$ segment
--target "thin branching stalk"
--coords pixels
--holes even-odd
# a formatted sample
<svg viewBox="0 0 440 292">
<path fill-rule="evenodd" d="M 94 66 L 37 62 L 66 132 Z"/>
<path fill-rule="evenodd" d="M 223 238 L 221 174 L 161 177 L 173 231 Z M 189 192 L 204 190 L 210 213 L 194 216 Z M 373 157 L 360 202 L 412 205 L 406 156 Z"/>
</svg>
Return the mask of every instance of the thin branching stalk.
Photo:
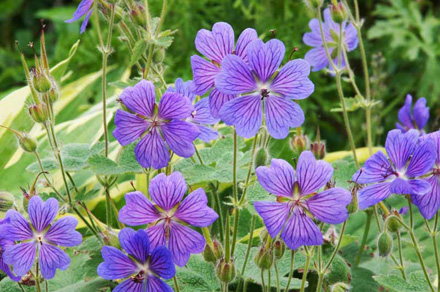
<svg viewBox="0 0 440 292">
<path fill-rule="evenodd" d="M 439 246 L 437 241 L 438 231 L 439 216 L 439 212 L 437 212 L 435 216 L 434 223 L 434 225 L 432 229 L 431 228 L 428 221 L 425 219 L 425 223 L 430 236 L 432 240 L 435 258 L 436 265 L 437 271 L 437 280 L 439 284 L 438 285 L 437 291 L 440 291 L 440 267 L 439 250 Z"/>
<path fill-rule="evenodd" d="M 361 244 L 358 251 L 354 264 L 354 267 L 358 267 L 359 264 L 361 260 L 364 249 L 366 245 L 372 220 L 373 212 L 367 210 L 366 213 L 367 216 L 366 221 L 364 228 L 364 232 L 362 237 Z"/>
<path fill-rule="evenodd" d="M 403 257 L 402 246 L 400 230 L 396 232 L 398 246 L 399 258 L 400 264 L 399 268 L 401 271 L 403 279 L 406 280 L 407 278 L 405 273 L 405 269 Z"/>
<path fill-rule="evenodd" d="M 304 247 L 306 254 L 306 260 L 304 268 L 304 270 L 301 283 L 300 292 L 304 292 L 305 290 L 305 285 L 310 264 L 312 255 L 312 248 L 310 251 L 307 246 L 304 246 Z"/>
<path fill-rule="evenodd" d="M 290 269 L 288 280 L 288 281 L 284 290 L 285 292 L 289 291 L 290 287 L 290 285 L 293 275 L 294 269 L 295 251 L 296 250 L 291 250 L 291 254 Z"/>
</svg>

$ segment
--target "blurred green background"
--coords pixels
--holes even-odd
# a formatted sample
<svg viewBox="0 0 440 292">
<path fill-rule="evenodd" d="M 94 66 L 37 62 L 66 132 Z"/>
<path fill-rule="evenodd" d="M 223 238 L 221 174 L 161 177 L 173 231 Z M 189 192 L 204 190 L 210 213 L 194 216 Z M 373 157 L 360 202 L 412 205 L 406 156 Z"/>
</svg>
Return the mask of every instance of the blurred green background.
<svg viewBox="0 0 440 292">
<path fill-rule="evenodd" d="M 429 127 L 433 129 L 438 128 L 438 110 L 440 91 L 440 22 L 439 17 L 440 1 L 415 0 L 360 0 L 361 15 L 365 19 L 364 35 L 372 79 L 373 98 L 383 101 L 373 111 L 373 122 L 376 145 L 382 143 L 386 132 L 393 127 L 396 121 L 398 108 L 403 104 L 405 95 L 409 92 L 416 97 L 425 96 L 431 108 L 431 120 Z M 213 23 L 220 21 L 230 22 L 238 35 L 246 27 L 254 27 L 266 40 L 273 36 L 271 31 L 275 29 L 275 36 L 284 41 L 288 52 L 298 46 L 298 51 L 294 53 L 294 58 L 302 58 L 309 48 L 302 43 L 302 35 L 309 30 L 308 23 L 312 15 L 301 0 L 170 0 L 164 29 L 177 29 L 174 42 L 167 52 L 166 62 L 166 81 L 171 84 L 177 77 L 191 80 L 190 56 L 197 53 L 194 46 L 194 38 L 200 28 L 210 29 Z M 79 38 L 82 42 L 70 65 L 73 74 L 69 79 L 74 81 L 89 73 L 99 71 L 101 64 L 100 54 L 97 50 L 97 36 L 91 24 L 84 35 L 79 34 L 80 22 L 68 25 L 63 21 L 69 19 L 80 1 L 48 0 L 1 0 L 0 8 L 0 98 L 15 89 L 24 85 L 24 76 L 15 44 L 17 39 L 28 60 L 32 60 L 32 50 L 26 45 L 32 41 L 38 42 L 42 18 L 47 27 L 46 38 L 51 64 L 55 64 L 66 57 L 70 48 Z M 320 127 L 322 137 L 327 140 L 330 152 L 347 148 L 341 114 L 329 111 L 339 106 L 333 78 L 321 72 L 311 74 L 316 87 L 315 93 L 301 104 L 306 114 L 305 132 L 313 137 L 317 127 Z M 115 37 L 113 42 L 114 52 L 108 62 L 116 67 L 109 75 L 109 82 L 117 81 L 128 64 L 130 55 L 124 44 Z M 99 78 L 83 91 L 71 112 L 73 118 L 100 100 Z M 350 115 L 357 145 L 364 146 L 364 114 L 359 110 Z M 356 73 L 358 82 L 363 89 L 359 51 L 350 52 L 352 66 Z M 162 4 L 161 0 L 153 0 L 149 2 L 154 15 L 159 15 Z M 354 96 L 350 86 L 345 84 L 347 97 Z"/>
</svg>

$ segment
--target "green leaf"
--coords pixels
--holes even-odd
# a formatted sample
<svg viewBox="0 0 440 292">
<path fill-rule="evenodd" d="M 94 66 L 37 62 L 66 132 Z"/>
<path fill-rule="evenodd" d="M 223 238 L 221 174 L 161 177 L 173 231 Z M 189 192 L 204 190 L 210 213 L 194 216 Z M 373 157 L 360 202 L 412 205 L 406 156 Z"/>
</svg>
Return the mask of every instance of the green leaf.
<svg viewBox="0 0 440 292">
<path fill-rule="evenodd" d="M 129 173 L 143 173 L 142 167 L 140 165 L 136 159 L 134 150 L 135 146 L 134 144 L 131 144 L 123 148 L 121 156 L 119 162 L 120 167 L 124 172 Z"/>
<path fill-rule="evenodd" d="M 180 291 L 185 292 L 199 292 L 216 291 L 220 289 L 220 286 L 215 274 L 214 266 L 204 260 L 202 256 L 197 254 L 198 255 L 192 255 L 189 260 L 185 267 L 177 269 L 177 276 L 179 283 Z"/>
<path fill-rule="evenodd" d="M 408 275 L 408 281 L 406 281 L 399 275 L 381 275 L 372 277 L 380 284 L 391 291 L 400 292 L 422 292 L 429 291 L 429 287 L 424 276 L 423 272 L 419 270 L 412 273 Z"/>
<path fill-rule="evenodd" d="M 161 36 L 163 37 L 155 38 L 151 39 L 151 43 L 159 47 L 165 48 L 165 49 L 169 47 L 173 42 L 174 37 L 172 36 Z"/>
<path fill-rule="evenodd" d="M 79 292 L 83 292 L 98 291 L 106 287 L 108 287 L 109 283 L 109 281 L 101 278 L 96 278 L 96 279 L 88 281 L 82 280 L 80 281 L 67 286 L 68 285 L 66 285 L 59 289 L 55 290 L 51 290 L 49 291 L 58 292 L 73 292 L 71 291 Z"/>
<path fill-rule="evenodd" d="M 59 166 L 57 162 L 54 158 L 45 158 L 41 160 L 43 167 L 45 171 L 50 171 L 55 170 L 59 168 Z M 26 171 L 33 173 L 39 173 L 41 170 L 39 165 L 38 162 L 35 162 L 31 164 L 26 168 Z"/>
<path fill-rule="evenodd" d="M 332 165 L 334 169 L 333 179 L 335 180 L 337 188 L 338 187 L 340 187 L 348 190 L 352 183 L 351 184 L 352 177 L 356 172 L 357 171 L 356 166 L 354 162 L 350 156 L 350 161 L 348 160 L 339 160 L 332 163 Z"/>
<path fill-rule="evenodd" d="M 88 163 L 93 173 L 97 174 L 98 175 L 115 175 L 120 173 L 120 169 L 117 163 L 103 155 L 95 154 L 88 159 Z"/>
<path fill-rule="evenodd" d="M 91 200 L 95 198 L 99 195 L 99 189 L 93 189 L 89 191 L 86 190 L 86 188 L 83 188 L 79 190 L 79 191 L 75 196 L 75 200 L 79 202 L 86 202 Z"/>
<path fill-rule="evenodd" d="M 130 60 L 130 66 L 132 66 L 138 61 L 139 61 L 143 53 L 145 53 L 145 52 L 147 48 L 147 42 L 143 39 L 139 39 L 134 46 L 133 51 L 133 53 Z"/>
<path fill-rule="evenodd" d="M 55 79 L 58 82 L 60 82 L 71 60 L 75 54 L 78 48 L 80 41 L 79 39 L 71 48 L 69 54 L 69 55 L 66 59 L 62 61 L 52 68 L 51 69 L 51 74 Z"/>
</svg>

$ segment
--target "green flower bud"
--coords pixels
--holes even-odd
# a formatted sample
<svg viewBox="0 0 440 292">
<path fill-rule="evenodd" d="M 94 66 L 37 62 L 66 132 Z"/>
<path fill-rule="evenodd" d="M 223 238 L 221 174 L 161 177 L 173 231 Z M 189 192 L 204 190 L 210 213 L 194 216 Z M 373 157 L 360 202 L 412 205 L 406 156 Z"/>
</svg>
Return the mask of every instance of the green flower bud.
<svg viewBox="0 0 440 292">
<path fill-rule="evenodd" d="M 165 49 L 161 48 L 163 49 L 156 49 L 153 54 L 153 62 L 157 64 L 160 63 L 162 63 L 165 57 Z"/>
<path fill-rule="evenodd" d="M 114 231 L 109 229 L 105 229 L 105 230 L 101 232 L 101 235 L 106 246 L 107 245 L 112 246 L 118 248 L 120 248 L 120 243 L 118 238 L 118 234 Z"/>
<path fill-rule="evenodd" d="M 388 232 L 384 231 L 379 236 L 377 246 L 378 244 L 379 256 L 384 257 L 388 256 L 392 251 L 393 247 L 393 239 L 391 235 Z"/>
<path fill-rule="evenodd" d="M 5 192 L 0 192 L 0 212 L 5 212 L 12 208 L 15 204 L 14 198 L 12 195 L 12 194 Z"/>
<path fill-rule="evenodd" d="M 60 95 L 58 85 L 54 82 L 53 81 L 52 87 L 48 93 L 49 97 L 49 100 L 51 104 L 52 104 L 58 100 Z"/>
<path fill-rule="evenodd" d="M 357 187 L 353 187 L 353 188 L 351 192 L 352 199 L 350 203 L 347 207 L 349 214 L 353 214 L 357 212 L 358 208 L 358 202 L 357 191 Z"/>
<path fill-rule="evenodd" d="M 254 260 L 257 266 L 261 268 L 266 270 L 271 268 L 274 260 L 274 256 L 273 252 L 272 247 L 267 248 L 267 250 L 265 246 L 262 246 L 258 253 L 255 257 Z"/>
<path fill-rule="evenodd" d="M 334 4 L 330 6 L 330 10 L 331 16 L 334 22 L 338 23 L 342 23 L 348 19 L 348 13 L 347 8 L 343 4 L 342 2 L 336 3 L 336 1 L 333 2 L 335 2 Z"/>
<path fill-rule="evenodd" d="M 262 148 L 258 149 L 255 155 L 254 162 L 255 160 L 255 168 L 262 166 L 266 166 L 267 162 L 268 154 L 267 150 L 265 148 Z"/>
<path fill-rule="evenodd" d="M 305 0 L 305 4 L 311 9 L 317 9 L 321 8 L 323 4 L 323 0 Z"/>
<path fill-rule="evenodd" d="M 340 283 L 335 283 L 331 288 L 331 292 L 348 292 L 350 288 L 350 285 L 347 284 L 342 282 L 338 282 Z"/>
<path fill-rule="evenodd" d="M 140 4 L 136 3 L 130 13 L 130 15 L 134 23 L 140 26 L 145 27 L 146 27 L 146 21 L 145 8 Z"/>
<path fill-rule="evenodd" d="M 203 254 L 204 259 L 208 262 L 216 263 L 223 255 L 223 248 L 221 244 L 218 240 L 213 240 L 212 248 L 210 245 L 206 244 L 204 249 Z"/>
<path fill-rule="evenodd" d="M 232 259 L 228 262 L 224 259 L 221 259 L 216 268 L 216 274 L 220 281 L 224 283 L 229 283 L 233 281 L 235 277 L 236 273 L 235 270 L 235 266 Z"/>
<path fill-rule="evenodd" d="M 36 104 L 32 105 L 28 108 L 29 112 L 30 115 L 35 122 L 39 123 L 43 123 L 48 120 L 49 116 L 48 108 L 46 104 L 44 103 L 39 103 L 41 104 Z"/>
<path fill-rule="evenodd" d="M 42 93 L 47 93 L 52 87 L 52 83 L 49 77 L 45 74 L 41 72 L 37 72 L 36 70 L 32 70 L 31 79 L 31 84 L 32 86 L 37 92 Z"/>
<path fill-rule="evenodd" d="M 265 228 L 263 229 L 262 229 L 259 235 L 260 239 L 262 242 L 266 242 L 267 240 L 267 236 L 268 238 L 269 234 L 266 228 Z"/>
<path fill-rule="evenodd" d="M 283 256 L 285 252 L 286 248 L 286 246 L 282 240 L 278 239 L 274 242 L 274 254 L 276 259 L 281 259 Z"/>
<path fill-rule="evenodd" d="M 292 147 L 296 152 L 300 153 L 306 150 L 307 150 L 308 140 L 306 136 L 304 135 L 295 135 L 293 139 L 291 142 Z"/>
<path fill-rule="evenodd" d="M 37 143 L 34 139 L 30 138 L 27 134 L 23 133 L 23 134 L 19 136 L 17 134 L 17 137 L 20 147 L 26 152 L 32 153 L 33 151 L 34 153 L 37 148 Z"/>
<path fill-rule="evenodd" d="M 400 223 L 397 218 L 391 218 L 387 220 L 387 229 L 391 232 L 397 232 L 401 229 L 402 225 Z M 403 220 L 402 216 L 400 214 L 397 210 L 393 210 L 390 215 L 394 215 L 398 217 L 402 220 Z"/>
</svg>

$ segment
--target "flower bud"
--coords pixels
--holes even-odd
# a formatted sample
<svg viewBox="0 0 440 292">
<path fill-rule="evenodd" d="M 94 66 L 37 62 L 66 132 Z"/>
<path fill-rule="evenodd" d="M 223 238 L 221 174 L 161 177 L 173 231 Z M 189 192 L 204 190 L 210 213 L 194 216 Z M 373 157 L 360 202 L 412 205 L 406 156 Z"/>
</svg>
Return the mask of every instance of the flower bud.
<svg viewBox="0 0 440 292">
<path fill-rule="evenodd" d="M 58 100 L 60 95 L 58 85 L 54 82 L 52 83 L 52 87 L 49 91 L 48 94 L 50 103 L 52 104 Z"/>
<path fill-rule="evenodd" d="M 311 143 L 310 148 L 311 151 L 314 155 L 316 159 L 320 160 L 324 158 L 326 153 L 326 147 L 325 142 L 321 141 L 318 141 Z"/>
<path fill-rule="evenodd" d="M 255 256 L 254 260 L 257 266 L 261 268 L 266 270 L 271 268 L 274 260 L 274 256 L 273 252 L 272 247 L 265 248 L 267 247 L 263 245 L 256 256 Z"/>
<path fill-rule="evenodd" d="M 260 239 L 262 242 L 266 242 L 267 240 L 267 236 L 268 238 L 269 234 L 266 228 L 265 228 L 263 229 L 262 229 L 259 235 Z"/>
<path fill-rule="evenodd" d="M 13 207 L 15 202 L 13 197 L 12 194 L 5 192 L 0 192 L 0 212 L 5 212 Z"/>
<path fill-rule="evenodd" d="M 106 246 L 107 245 L 112 246 L 118 248 L 120 248 L 120 243 L 118 238 L 118 234 L 114 231 L 110 229 L 106 229 L 100 233 L 102 234 L 101 235 Z"/>
<path fill-rule="evenodd" d="M 357 188 L 355 185 L 351 191 L 351 193 L 352 199 L 350 203 L 347 207 L 349 214 L 353 214 L 357 212 L 358 208 L 358 201 L 357 192 Z"/>
<path fill-rule="evenodd" d="M 45 74 L 41 72 L 37 72 L 36 70 L 32 70 L 31 79 L 31 84 L 34 89 L 38 92 L 41 93 L 45 93 L 49 91 L 52 87 L 52 84 L 50 78 Z"/>
<path fill-rule="evenodd" d="M 205 245 L 205 250 L 204 248 L 203 255 L 204 259 L 208 262 L 216 263 L 223 255 L 223 247 L 219 241 L 215 239 L 214 239 L 212 243 L 212 247 L 208 244 Z"/>
<path fill-rule="evenodd" d="M 292 148 L 299 153 L 303 152 L 303 151 L 307 150 L 308 140 L 306 136 L 304 135 L 295 135 L 293 139 L 291 142 Z"/>
<path fill-rule="evenodd" d="M 323 0 L 305 0 L 305 4 L 311 9 L 317 9 L 321 8 L 323 4 Z"/>
<path fill-rule="evenodd" d="M 268 154 L 267 150 L 265 148 L 261 148 L 259 149 L 258 149 L 255 155 L 254 162 L 255 160 L 255 168 L 257 168 L 261 166 L 266 166 L 267 162 Z"/>
<path fill-rule="evenodd" d="M 37 196 L 35 190 L 30 190 L 29 192 L 25 189 L 21 187 L 20 187 L 22 192 L 23 198 L 22 202 L 23 204 L 23 209 L 27 211 L 28 209 L 29 201 L 32 197 Z"/>
<path fill-rule="evenodd" d="M 162 63 L 165 57 L 165 51 L 162 47 L 162 49 L 156 49 L 153 54 L 153 62 L 157 64 Z"/>
<path fill-rule="evenodd" d="M 25 133 L 19 136 L 17 134 L 17 137 L 20 147 L 26 152 L 32 153 L 33 152 L 37 149 L 37 142 L 33 139 L 31 138 L 26 134 Z"/>
<path fill-rule="evenodd" d="M 286 247 L 283 241 L 279 239 L 277 239 L 274 243 L 274 254 L 276 259 L 281 259 L 285 253 Z"/>
<path fill-rule="evenodd" d="M 145 27 L 146 27 L 146 21 L 145 8 L 140 4 L 136 3 L 130 13 L 130 15 L 134 23 L 140 26 Z"/>
<path fill-rule="evenodd" d="M 393 232 L 398 232 L 401 228 L 402 227 L 398 219 L 393 217 L 387 220 L 387 226 L 386 226 L 389 231 L 395 233 Z M 402 218 L 400 214 L 397 210 L 393 210 L 390 214 L 399 217 L 402 221 Z"/>
<path fill-rule="evenodd" d="M 342 2 L 336 3 L 336 1 L 334 1 L 334 4 L 330 6 L 330 10 L 331 16 L 334 22 L 338 23 L 342 23 L 348 19 L 348 13 L 347 9 L 343 4 Z"/>
<path fill-rule="evenodd" d="M 392 251 L 393 247 L 393 239 L 391 235 L 388 232 L 384 231 L 379 236 L 377 246 L 378 244 L 379 256 L 384 257 L 388 256 Z"/>
<path fill-rule="evenodd" d="M 347 284 L 342 282 L 339 282 L 332 285 L 331 290 L 331 292 L 348 292 L 350 288 L 350 285 Z"/>
<path fill-rule="evenodd" d="M 32 105 L 28 108 L 29 112 L 30 115 L 35 122 L 39 123 L 43 123 L 48 120 L 49 114 L 47 106 L 45 103 L 39 103 L 41 104 L 36 104 Z"/>
<path fill-rule="evenodd" d="M 235 270 L 235 266 L 232 259 L 228 262 L 224 259 L 221 259 L 216 268 L 216 274 L 220 281 L 224 283 L 229 283 L 233 281 L 235 277 L 236 273 Z"/>
</svg>

